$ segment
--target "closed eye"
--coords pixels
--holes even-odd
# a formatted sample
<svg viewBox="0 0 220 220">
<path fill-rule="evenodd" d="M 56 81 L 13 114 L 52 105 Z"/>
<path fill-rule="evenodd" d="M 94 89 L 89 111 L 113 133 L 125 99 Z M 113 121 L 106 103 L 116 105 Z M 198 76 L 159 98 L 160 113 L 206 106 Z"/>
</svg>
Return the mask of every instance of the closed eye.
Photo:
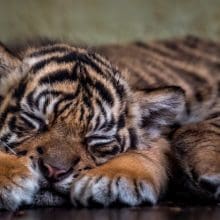
<svg viewBox="0 0 220 220">
<path fill-rule="evenodd" d="M 89 148 L 91 153 L 97 157 L 103 157 L 113 155 L 115 155 L 120 152 L 120 146 L 115 144 L 110 144 L 112 145 L 108 145 L 102 146 L 104 145 L 97 146 L 93 146 Z"/>
<path fill-rule="evenodd" d="M 16 155 L 19 156 L 26 156 L 27 152 L 27 150 L 24 150 L 16 152 Z"/>
<path fill-rule="evenodd" d="M 104 136 L 91 136 L 87 138 L 86 137 L 86 142 L 88 146 L 93 146 L 109 144 L 113 142 L 114 141 L 114 137 Z"/>
</svg>

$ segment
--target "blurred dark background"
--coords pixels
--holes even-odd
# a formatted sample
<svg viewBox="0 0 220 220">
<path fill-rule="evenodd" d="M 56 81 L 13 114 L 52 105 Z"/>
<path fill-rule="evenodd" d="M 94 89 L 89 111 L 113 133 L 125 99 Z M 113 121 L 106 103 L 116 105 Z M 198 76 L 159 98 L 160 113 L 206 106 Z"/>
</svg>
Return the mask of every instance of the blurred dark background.
<svg viewBox="0 0 220 220">
<path fill-rule="evenodd" d="M 220 0 L 0 0 L 0 41 L 7 42 L 40 36 L 73 41 L 78 43 L 97 44 L 117 42 L 126 42 L 134 40 L 142 40 L 167 38 L 173 36 L 180 36 L 188 34 L 194 34 L 213 39 L 220 39 Z"/>
</svg>

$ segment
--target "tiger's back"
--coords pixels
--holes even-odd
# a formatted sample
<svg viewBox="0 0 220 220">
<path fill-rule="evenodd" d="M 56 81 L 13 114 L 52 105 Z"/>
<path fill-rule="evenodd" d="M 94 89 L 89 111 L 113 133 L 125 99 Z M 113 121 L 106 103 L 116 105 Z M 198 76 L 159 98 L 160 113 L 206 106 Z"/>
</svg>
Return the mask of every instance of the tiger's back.
<svg viewBox="0 0 220 220">
<path fill-rule="evenodd" d="M 137 42 L 132 44 L 124 45 L 113 45 L 97 48 L 97 51 L 103 54 L 121 69 L 125 70 L 122 72 L 132 88 L 136 90 L 150 90 L 156 88 L 167 86 L 179 86 L 184 90 L 186 97 L 186 111 L 187 122 L 200 121 L 210 118 L 215 117 L 220 114 L 219 106 L 220 98 L 220 43 L 204 40 L 193 36 L 189 36 L 184 38 L 152 42 L 150 43 Z"/>
</svg>

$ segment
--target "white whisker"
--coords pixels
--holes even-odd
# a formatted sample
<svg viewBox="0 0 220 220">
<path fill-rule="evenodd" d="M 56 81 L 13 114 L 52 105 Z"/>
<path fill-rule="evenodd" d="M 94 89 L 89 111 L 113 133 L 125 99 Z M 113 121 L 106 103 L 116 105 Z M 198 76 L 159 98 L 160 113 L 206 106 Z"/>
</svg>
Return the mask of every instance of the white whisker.
<svg viewBox="0 0 220 220">
<path fill-rule="evenodd" d="M 11 152 L 12 154 L 17 155 L 17 153 L 10 147 L 5 143 L 1 141 L 0 140 L 0 144 L 1 144 Z"/>
</svg>

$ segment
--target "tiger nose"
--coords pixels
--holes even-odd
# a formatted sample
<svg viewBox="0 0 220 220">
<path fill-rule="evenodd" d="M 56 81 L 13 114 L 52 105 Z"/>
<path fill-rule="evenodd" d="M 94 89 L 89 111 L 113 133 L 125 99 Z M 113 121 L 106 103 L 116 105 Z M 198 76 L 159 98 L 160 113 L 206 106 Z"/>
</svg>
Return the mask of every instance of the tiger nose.
<svg viewBox="0 0 220 220">
<path fill-rule="evenodd" d="M 42 161 L 40 161 L 40 167 L 41 171 L 46 178 L 47 179 L 51 182 L 55 182 L 60 181 L 66 178 L 71 174 L 73 169 L 72 168 L 66 169 L 64 169 L 56 167 L 53 166 L 48 163 L 46 163 Z"/>
</svg>

